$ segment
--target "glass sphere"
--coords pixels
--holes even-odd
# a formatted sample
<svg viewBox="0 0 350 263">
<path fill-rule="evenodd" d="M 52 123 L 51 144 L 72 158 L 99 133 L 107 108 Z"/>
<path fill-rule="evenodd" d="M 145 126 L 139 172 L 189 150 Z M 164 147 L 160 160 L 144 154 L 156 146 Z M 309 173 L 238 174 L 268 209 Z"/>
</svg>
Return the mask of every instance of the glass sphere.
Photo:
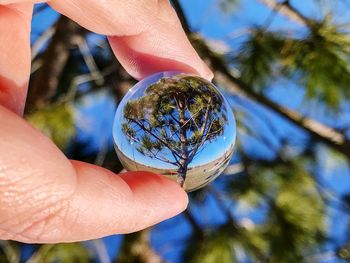
<svg viewBox="0 0 350 263">
<path fill-rule="evenodd" d="M 148 77 L 139 82 L 129 90 L 118 106 L 115 117 L 113 131 L 114 143 L 117 154 L 121 162 L 126 169 L 132 171 L 138 170 L 151 172 L 163 175 L 178 182 L 187 191 L 192 191 L 203 187 L 220 175 L 231 159 L 233 152 L 236 134 L 236 129 L 234 116 L 230 106 L 226 100 L 213 84 L 198 76 L 174 72 L 161 72 Z"/>
</svg>

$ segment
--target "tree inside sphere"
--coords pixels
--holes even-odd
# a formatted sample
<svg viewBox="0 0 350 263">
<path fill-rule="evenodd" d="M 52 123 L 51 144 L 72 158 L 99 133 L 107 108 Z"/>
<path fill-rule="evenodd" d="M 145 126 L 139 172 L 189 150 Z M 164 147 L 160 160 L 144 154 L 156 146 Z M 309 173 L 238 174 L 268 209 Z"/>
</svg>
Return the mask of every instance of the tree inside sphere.
<svg viewBox="0 0 350 263">
<path fill-rule="evenodd" d="M 162 72 L 151 76 L 139 82 L 128 92 L 119 105 L 115 117 L 113 132 L 115 149 L 122 164 L 128 170 L 142 170 L 164 175 L 171 179 L 175 180 L 187 191 L 193 191 L 206 185 L 222 173 L 231 159 L 233 152 L 236 133 L 235 119 L 231 108 L 226 100 L 213 84 L 201 77 L 175 72 Z"/>
</svg>

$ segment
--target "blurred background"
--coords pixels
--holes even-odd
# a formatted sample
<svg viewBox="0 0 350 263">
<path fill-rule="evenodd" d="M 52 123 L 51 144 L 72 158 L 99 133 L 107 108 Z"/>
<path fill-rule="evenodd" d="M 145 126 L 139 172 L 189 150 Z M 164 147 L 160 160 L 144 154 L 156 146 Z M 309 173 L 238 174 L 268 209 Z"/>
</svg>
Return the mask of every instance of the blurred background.
<svg viewBox="0 0 350 263">
<path fill-rule="evenodd" d="M 213 183 L 204 189 L 191 193 L 189 208 L 180 215 L 143 231 L 128 235 L 118 235 L 81 243 L 40 245 L 30 245 L 9 241 L 0 241 L 0 262 L 143 262 L 147 263 L 170 262 L 220 263 L 235 262 L 350 262 L 350 18 L 350 0 L 317 0 L 295 1 L 259 0 L 173 0 L 173 4 L 194 47 L 215 73 L 215 82 L 229 100 L 237 118 L 238 132 L 235 154 L 225 172 Z M 114 57 L 105 37 L 91 33 L 57 13 L 45 4 L 37 4 L 32 24 L 32 73 L 25 117 L 48 136 L 71 158 L 101 165 L 115 172 L 120 172 L 122 168 L 113 149 L 112 126 L 115 110 L 123 95 L 135 82 L 121 67 Z"/>
</svg>

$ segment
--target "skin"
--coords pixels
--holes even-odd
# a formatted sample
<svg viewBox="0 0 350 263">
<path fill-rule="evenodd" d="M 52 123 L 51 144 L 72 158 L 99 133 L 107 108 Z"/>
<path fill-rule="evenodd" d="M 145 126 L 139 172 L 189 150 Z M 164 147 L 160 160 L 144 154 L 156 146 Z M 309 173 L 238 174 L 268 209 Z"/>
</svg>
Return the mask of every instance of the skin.
<svg viewBox="0 0 350 263">
<path fill-rule="evenodd" d="M 24 108 L 30 69 L 30 25 L 34 1 L 24 0 L 0 0 L 0 165 L 0 239 L 4 240 L 8 239 L 31 243 L 45 243 L 68 242 L 92 239 L 109 235 L 133 232 L 147 227 L 178 214 L 186 208 L 188 201 L 186 193 L 175 183 L 159 175 L 143 172 L 130 172 L 117 175 L 103 168 L 89 164 L 70 160 L 46 137 L 27 123 L 21 116 Z M 92 31 L 109 36 L 109 40 L 117 58 L 128 72 L 136 78 L 140 79 L 152 73 L 164 70 L 180 70 L 198 74 L 210 80 L 213 75 L 191 46 L 182 29 L 179 20 L 167 0 L 53 0 L 48 3 L 58 11 Z"/>
</svg>

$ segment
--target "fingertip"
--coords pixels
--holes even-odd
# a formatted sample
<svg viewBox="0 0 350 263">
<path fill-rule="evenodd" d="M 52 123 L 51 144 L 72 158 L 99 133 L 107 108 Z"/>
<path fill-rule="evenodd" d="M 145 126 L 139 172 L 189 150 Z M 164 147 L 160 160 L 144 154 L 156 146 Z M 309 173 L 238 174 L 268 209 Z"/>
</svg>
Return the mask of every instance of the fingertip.
<svg viewBox="0 0 350 263">
<path fill-rule="evenodd" d="M 108 37 L 112 50 L 119 61 L 130 75 L 137 79 L 142 79 L 148 76 L 161 71 L 177 71 L 199 75 L 208 80 L 211 81 L 213 77 L 213 73 L 208 66 L 199 56 L 189 42 L 184 34 L 180 37 L 175 37 L 178 39 L 169 40 L 164 36 L 153 34 L 149 32 L 143 33 L 145 34 L 133 36 L 110 36 Z"/>
<path fill-rule="evenodd" d="M 77 177 L 77 185 L 76 190 L 69 200 L 67 205 L 63 210 L 65 214 L 64 223 L 60 220 L 54 220 L 47 226 L 51 229 L 60 225 L 59 232 L 54 235 L 49 231 L 45 235 L 41 237 L 45 242 L 54 242 L 63 241 L 67 242 L 78 241 L 96 238 L 114 234 L 122 234 L 129 233 L 141 230 L 174 216 L 180 213 L 186 208 L 188 201 L 187 195 L 181 187 L 174 182 L 162 176 L 147 172 L 129 172 L 118 175 L 104 168 L 82 162 L 72 161 L 72 164 L 76 171 Z"/>
<path fill-rule="evenodd" d="M 203 62 L 204 66 L 203 64 L 203 69 L 200 75 L 204 78 L 208 80 L 208 81 L 212 81 L 214 77 L 214 74 L 209 67 L 205 62 Z"/>
<path fill-rule="evenodd" d="M 148 172 L 137 171 L 135 172 L 129 172 L 121 174 L 120 173 L 120 177 L 127 183 L 134 194 L 135 197 L 141 204 L 152 203 L 152 207 L 162 209 L 164 219 L 174 216 L 180 213 L 185 210 L 188 204 L 188 195 L 176 182 L 169 179 L 164 176 Z"/>
</svg>

